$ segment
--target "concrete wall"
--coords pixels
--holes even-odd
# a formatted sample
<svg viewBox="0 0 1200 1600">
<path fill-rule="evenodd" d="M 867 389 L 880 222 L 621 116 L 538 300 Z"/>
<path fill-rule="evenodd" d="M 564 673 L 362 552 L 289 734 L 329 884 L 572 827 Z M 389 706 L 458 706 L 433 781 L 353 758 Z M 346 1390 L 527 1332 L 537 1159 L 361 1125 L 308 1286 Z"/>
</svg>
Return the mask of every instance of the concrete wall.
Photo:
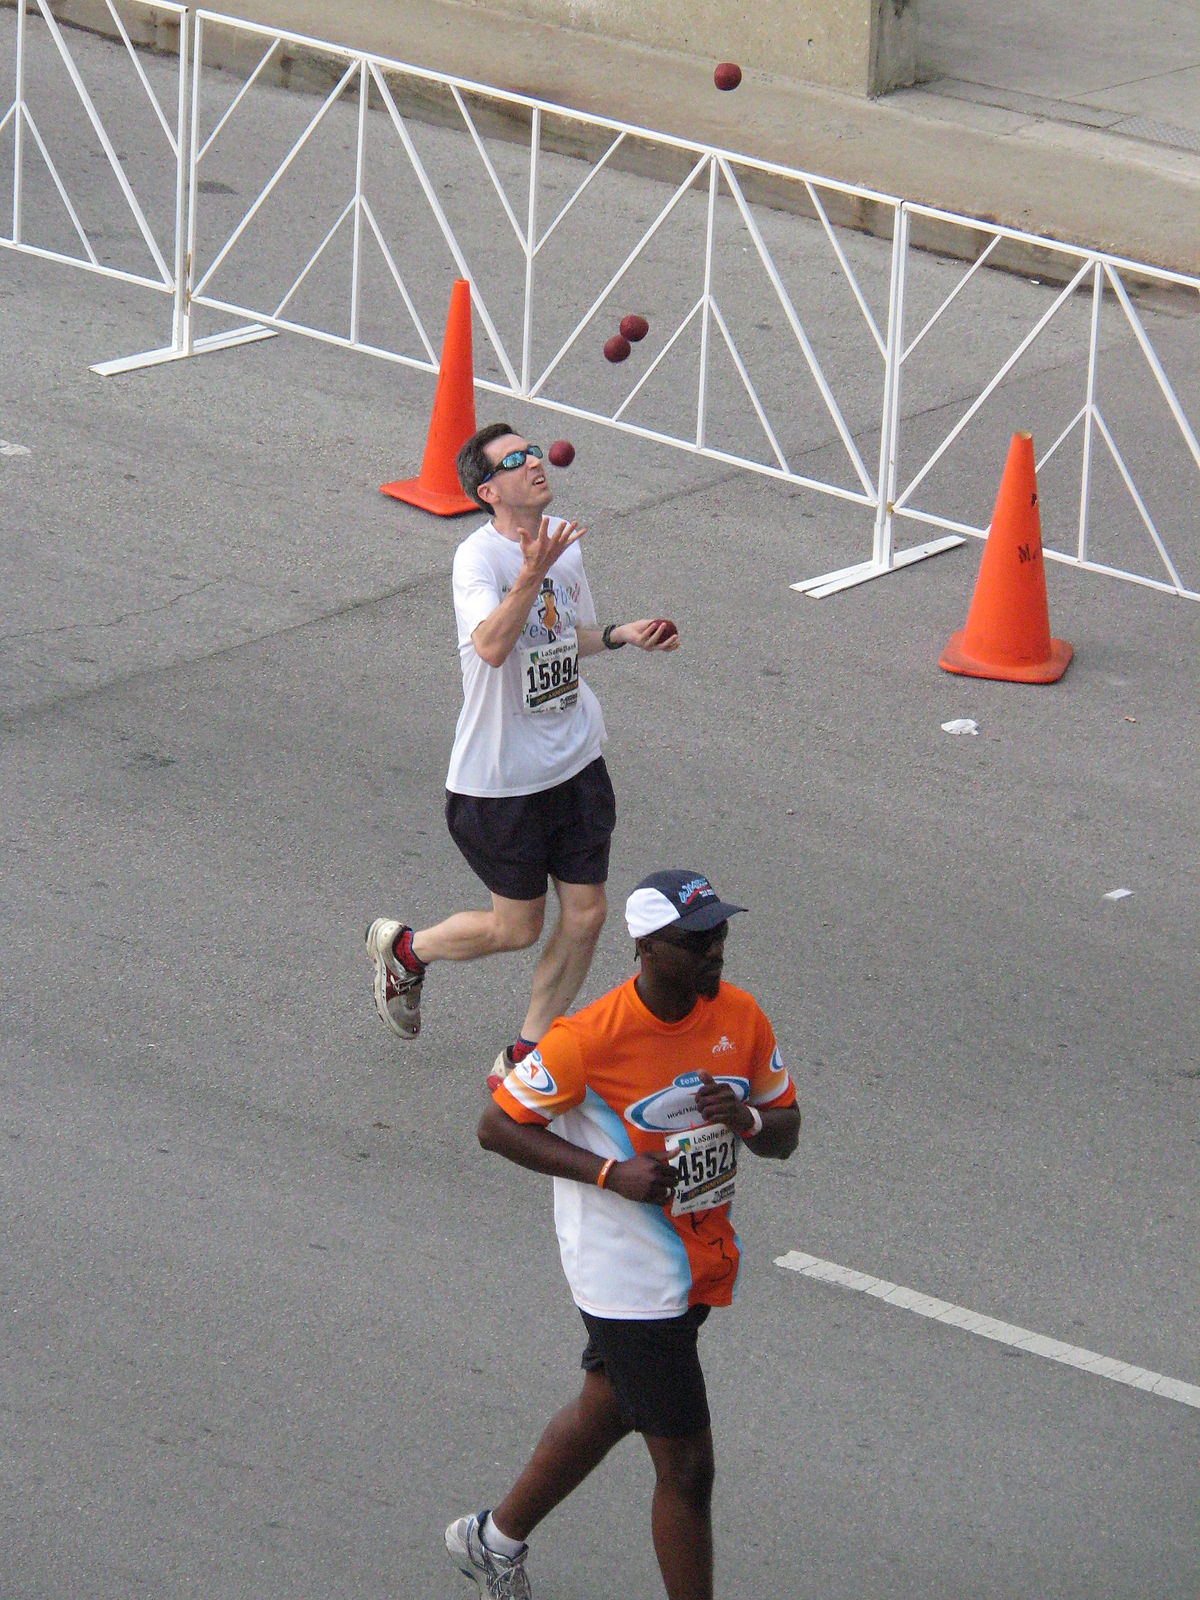
<svg viewBox="0 0 1200 1600">
<path fill-rule="evenodd" d="M 917 38 L 917 0 L 451 0 L 448 8 L 486 34 L 488 14 L 569 28 L 611 40 L 675 52 L 703 63 L 734 60 L 745 70 L 769 73 L 803 84 L 815 84 L 862 96 L 877 96 L 915 81 Z M 215 0 L 215 8 L 342 43 L 349 42 L 338 24 L 339 8 L 325 0 Z M 354 43 L 388 53 L 387 39 L 404 34 L 409 0 L 377 0 L 353 8 Z M 135 42 L 166 50 L 177 49 L 178 25 L 171 15 L 132 11 L 124 19 Z M 52 0 L 58 20 L 113 33 L 104 0 Z"/>
<path fill-rule="evenodd" d="M 877 95 L 914 82 L 917 38 L 916 0 L 651 0 L 459 0 L 465 9 L 519 16 L 713 61 L 736 60 L 742 67 L 862 95 Z"/>
</svg>

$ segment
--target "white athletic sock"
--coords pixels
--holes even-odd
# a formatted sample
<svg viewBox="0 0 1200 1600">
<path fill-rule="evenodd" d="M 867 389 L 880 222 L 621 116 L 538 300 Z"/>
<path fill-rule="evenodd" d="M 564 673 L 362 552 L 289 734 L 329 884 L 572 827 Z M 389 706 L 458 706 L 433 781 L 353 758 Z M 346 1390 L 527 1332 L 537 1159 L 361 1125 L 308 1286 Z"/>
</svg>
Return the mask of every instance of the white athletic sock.
<svg viewBox="0 0 1200 1600">
<path fill-rule="evenodd" d="M 498 1529 L 490 1512 L 481 1531 L 481 1536 L 487 1547 L 495 1553 L 510 1558 L 516 1557 L 525 1547 L 524 1542 L 510 1538 Z"/>
</svg>

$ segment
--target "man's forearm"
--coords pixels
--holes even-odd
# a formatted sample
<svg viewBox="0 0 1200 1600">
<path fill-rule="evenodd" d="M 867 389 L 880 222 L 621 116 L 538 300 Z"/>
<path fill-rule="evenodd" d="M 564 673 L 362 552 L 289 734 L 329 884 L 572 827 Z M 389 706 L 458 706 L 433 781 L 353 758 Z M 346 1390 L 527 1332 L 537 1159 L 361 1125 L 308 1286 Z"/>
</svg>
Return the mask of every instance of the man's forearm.
<svg viewBox="0 0 1200 1600">
<path fill-rule="evenodd" d="M 581 658 L 597 654 L 604 649 L 602 628 L 597 626 L 576 628 L 579 652 Z M 622 624 L 612 625 L 610 636 L 613 648 L 618 648 L 631 641 L 630 630 L 632 625 Z"/>
<path fill-rule="evenodd" d="M 587 1184 L 594 1184 L 604 1163 L 602 1157 L 560 1138 L 543 1125 L 519 1123 L 490 1101 L 480 1121 L 478 1135 L 481 1145 L 530 1170 Z"/>
<path fill-rule="evenodd" d="M 490 666 L 499 667 L 510 655 L 522 632 L 537 595 L 537 579 L 520 576 L 496 608 L 471 632 L 472 643 L 478 655 Z"/>
<path fill-rule="evenodd" d="M 797 1148 L 801 1118 L 798 1106 L 792 1106 L 760 1111 L 763 1124 L 762 1130 L 755 1136 L 745 1141 L 756 1156 L 768 1158 L 787 1159 Z"/>
<path fill-rule="evenodd" d="M 518 1123 L 490 1100 L 479 1123 L 478 1134 L 481 1145 L 530 1170 L 588 1185 L 596 1185 L 605 1173 L 605 1188 L 627 1200 L 659 1206 L 667 1204 L 678 1181 L 678 1173 L 661 1154 L 645 1153 L 620 1160 L 615 1157 L 609 1160 L 560 1138 L 544 1126 Z"/>
</svg>

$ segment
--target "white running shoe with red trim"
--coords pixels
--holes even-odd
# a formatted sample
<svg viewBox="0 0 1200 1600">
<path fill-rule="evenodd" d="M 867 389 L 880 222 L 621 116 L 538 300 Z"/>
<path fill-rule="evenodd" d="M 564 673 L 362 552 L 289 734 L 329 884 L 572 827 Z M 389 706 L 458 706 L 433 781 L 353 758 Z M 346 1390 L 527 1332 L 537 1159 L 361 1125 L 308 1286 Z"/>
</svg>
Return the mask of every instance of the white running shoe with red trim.
<svg viewBox="0 0 1200 1600">
<path fill-rule="evenodd" d="M 509 1054 L 509 1050 L 507 1046 L 500 1051 L 486 1080 L 488 1089 L 494 1091 L 513 1068 L 514 1064 Z"/>
<path fill-rule="evenodd" d="M 395 919 L 377 918 L 368 927 L 365 938 L 367 954 L 374 967 L 374 997 L 376 1010 L 380 1018 L 393 1033 L 402 1038 L 415 1038 L 420 1030 L 420 999 L 424 974 L 417 975 L 406 970 L 394 954 L 393 946 L 396 938 L 407 926 Z"/>
</svg>

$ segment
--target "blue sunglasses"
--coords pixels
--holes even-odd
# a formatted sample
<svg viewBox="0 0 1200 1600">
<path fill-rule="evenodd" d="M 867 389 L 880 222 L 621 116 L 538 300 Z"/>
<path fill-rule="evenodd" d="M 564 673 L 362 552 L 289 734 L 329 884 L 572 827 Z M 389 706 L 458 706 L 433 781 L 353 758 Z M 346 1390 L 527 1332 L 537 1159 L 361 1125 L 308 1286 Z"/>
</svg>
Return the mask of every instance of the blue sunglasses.
<svg viewBox="0 0 1200 1600">
<path fill-rule="evenodd" d="M 525 460 L 531 456 L 537 460 L 543 460 L 543 452 L 541 448 L 531 444 L 523 448 L 512 451 L 507 454 L 483 477 L 479 481 L 480 485 L 489 481 L 497 472 L 514 470 L 524 464 Z"/>
</svg>

